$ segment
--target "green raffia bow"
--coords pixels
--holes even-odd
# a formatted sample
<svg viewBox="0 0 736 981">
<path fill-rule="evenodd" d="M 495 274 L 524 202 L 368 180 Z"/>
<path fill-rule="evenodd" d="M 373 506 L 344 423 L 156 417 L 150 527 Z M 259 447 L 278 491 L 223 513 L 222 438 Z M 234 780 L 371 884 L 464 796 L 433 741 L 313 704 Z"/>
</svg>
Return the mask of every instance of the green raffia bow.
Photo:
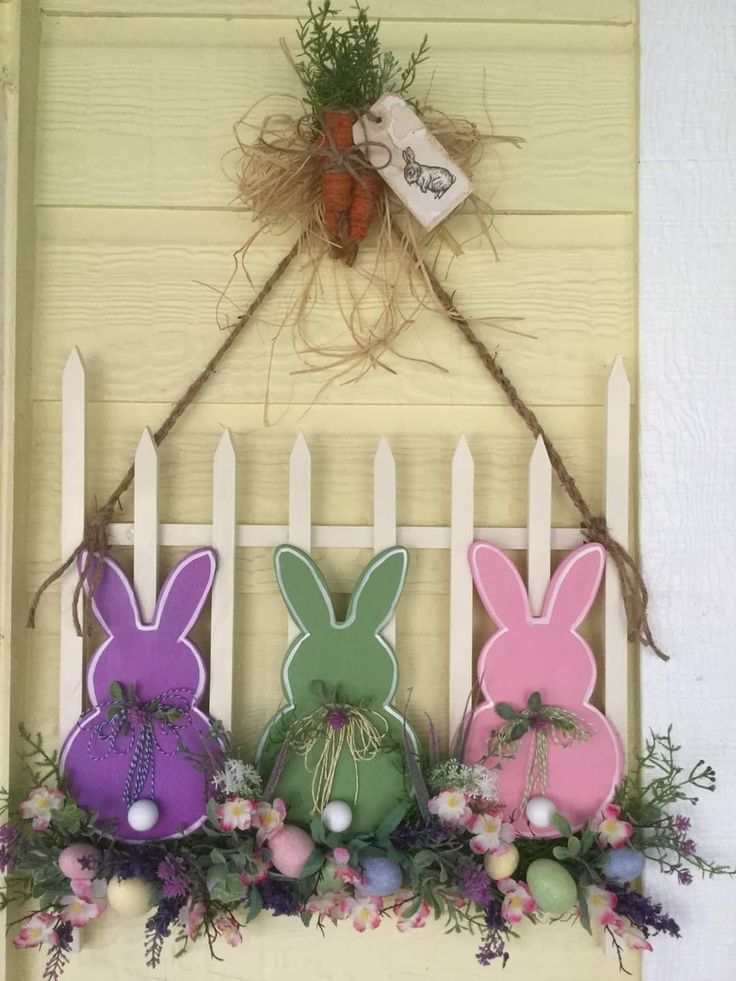
<svg viewBox="0 0 736 981">
<path fill-rule="evenodd" d="M 518 754 L 522 738 L 528 734 L 533 734 L 534 742 L 520 809 L 522 813 L 535 790 L 543 794 L 547 788 L 548 772 L 548 741 L 549 737 L 557 745 L 565 748 L 588 739 L 589 735 L 583 725 L 573 713 L 561 707 L 542 704 L 540 692 L 536 691 L 529 696 L 526 709 L 519 713 L 510 703 L 500 702 L 494 705 L 494 710 L 499 717 L 507 721 L 499 731 L 491 733 L 488 746 L 488 755 L 512 760 Z"/>
<path fill-rule="evenodd" d="M 355 790 L 353 803 L 357 804 L 359 786 L 358 763 L 370 761 L 376 756 L 388 731 L 388 723 L 382 715 L 371 710 L 364 710 L 356 706 L 333 703 L 323 705 L 291 726 L 287 735 L 288 744 L 296 754 L 304 757 L 307 770 L 313 775 L 311 793 L 314 814 L 320 814 L 330 799 L 340 757 L 345 748 L 348 752 L 353 762 L 355 776 Z M 380 728 L 370 719 L 371 715 L 381 723 Z"/>
</svg>

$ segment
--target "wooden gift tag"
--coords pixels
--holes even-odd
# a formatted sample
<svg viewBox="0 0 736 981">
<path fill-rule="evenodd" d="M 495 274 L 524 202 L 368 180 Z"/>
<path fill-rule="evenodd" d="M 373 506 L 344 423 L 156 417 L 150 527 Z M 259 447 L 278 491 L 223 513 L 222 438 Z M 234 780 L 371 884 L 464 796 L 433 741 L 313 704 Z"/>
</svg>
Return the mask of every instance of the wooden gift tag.
<svg viewBox="0 0 736 981">
<path fill-rule="evenodd" d="M 353 130 L 354 141 L 415 218 L 426 228 L 432 228 L 449 215 L 472 191 L 470 180 L 451 159 L 438 141 L 427 129 L 415 112 L 401 97 L 390 93 L 384 95 L 355 124 Z"/>
</svg>

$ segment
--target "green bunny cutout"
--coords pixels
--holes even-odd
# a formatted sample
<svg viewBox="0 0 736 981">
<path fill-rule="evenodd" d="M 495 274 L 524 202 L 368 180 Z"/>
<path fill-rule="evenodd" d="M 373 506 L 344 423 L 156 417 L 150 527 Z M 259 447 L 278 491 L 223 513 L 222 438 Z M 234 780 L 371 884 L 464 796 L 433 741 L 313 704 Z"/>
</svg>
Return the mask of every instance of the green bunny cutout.
<svg viewBox="0 0 736 981">
<path fill-rule="evenodd" d="M 329 800 L 345 801 L 353 810 L 350 834 L 372 832 L 396 805 L 407 800 L 412 791 L 405 758 L 405 730 L 415 750 L 418 746 L 415 733 L 391 704 L 397 686 L 398 668 L 394 652 L 380 634 L 393 615 L 406 578 L 408 554 L 405 548 L 393 547 L 375 556 L 363 571 L 354 588 L 344 622 L 337 622 L 330 592 L 316 563 L 304 551 L 286 544 L 275 551 L 275 568 L 280 591 L 300 633 L 288 650 L 282 669 L 282 687 L 288 704 L 266 725 L 258 749 L 258 762 L 266 778 L 270 774 L 285 741 L 290 745 L 275 791 L 286 802 L 290 822 L 307 826 Z"/>
</svg>

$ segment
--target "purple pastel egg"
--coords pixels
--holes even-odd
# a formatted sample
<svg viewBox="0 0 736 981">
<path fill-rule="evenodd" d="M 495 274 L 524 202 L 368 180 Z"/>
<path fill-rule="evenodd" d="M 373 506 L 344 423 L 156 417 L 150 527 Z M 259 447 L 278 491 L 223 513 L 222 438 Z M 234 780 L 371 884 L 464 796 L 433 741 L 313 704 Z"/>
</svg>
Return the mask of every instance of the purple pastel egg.
<svg viewBox="0 0 736 981">
<path fill-rule="evenodd" d="M 631 882 L 640 876 L 645 866 L 645 856 L 629 847 L 620 849 L 612 849 L 609 853 L 609 860 L 604 870 L 604 874 L 608 879 L 618 882 Z"/>
<path fill-rule="evenodd" d="M 390 859 L 382 857 L 368 857 L 361 861 L 362 878 L 363 890 L 373 896 L 388 896 L 398 891 L 402 883 L 402 874 L 399 865 Z"/>
</svg>

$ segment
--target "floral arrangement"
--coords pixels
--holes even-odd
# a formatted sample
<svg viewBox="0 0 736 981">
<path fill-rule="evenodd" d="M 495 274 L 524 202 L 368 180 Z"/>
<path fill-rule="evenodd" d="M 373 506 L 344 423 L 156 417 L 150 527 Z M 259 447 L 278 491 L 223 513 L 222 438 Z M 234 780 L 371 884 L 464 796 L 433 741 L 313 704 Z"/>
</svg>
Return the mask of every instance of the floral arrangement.
<svg viewBox="0 0 736 981">
<path fill-rule="evenodd" d="M 9 821 L 0 827 L 0 869 L 6 878 L 0 890 L 0 908 L 19 903 L 26 908 L 12 943 L 18 948 L 47 948 L 45 981 L 56 981 L 70 957 L 74 931 L 105 915 L 145 916 L 145 958 L 150 968 L 158 966 L 165 940 L 172 935 L 182 954 L 189 944 L 204 938 L 217 959 L 219 944 L 239 947 L 250 922 L 263 912 L 298 917 L 305 925 L 350 920 L 357 933 L 373 930 L 390 919 L 401 932 L 422 928 L 430 918 L 444 920 L 450 932 L 468 931 L 479 936 L 478 962 L 506 964 L 517 923 L 563 919 L 579 922 L 598 942 L 614 949 L 623 972 L 625 950 L 648 950 L 657 934 L 680 935 L 678 924 L 634 885 L 648 859 L 687 886 L 694 870 L 705 876 L 735 873 L 702 857 L 690 835 L 691 822 L 680 806 L 696 804 L 698 792 L 715 790 L 715 773 L 703 760 L 687 771 L 680 764 L 671 732 L 650 736 L 634 770 L 621 783 L 612 802 L 575 833 L 561 813 L 554 816 L 558 838 L 518 837 L 501 816 L 494 772 L 481 764 L 469 765 L 454 759 L 409 762 L 416 793 L 408 805 L 397 807 L 370 836 L 329 831 L 319 816 L 314 818 L 309 832 L 288 823 L 285 802 L 269 799 L 257 769 L 234 754 L 220 731 L 225 751 L 218 769 L 210 777 L 206 820 L 197 831 L 185 837 L 138 843 L 123 843 L 72 800 L 53 754 L 47 753 L 41 738 L 22 728 L 23 762 L 32 788 L 19 803 L 2 794 Z"/>
</svg>

